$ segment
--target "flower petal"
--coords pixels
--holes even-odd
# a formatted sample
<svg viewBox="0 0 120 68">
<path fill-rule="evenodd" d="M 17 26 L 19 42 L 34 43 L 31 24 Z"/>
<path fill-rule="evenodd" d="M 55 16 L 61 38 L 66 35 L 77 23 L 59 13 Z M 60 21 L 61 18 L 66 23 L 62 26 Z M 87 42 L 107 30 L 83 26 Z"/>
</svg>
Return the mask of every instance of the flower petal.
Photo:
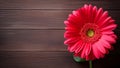
<svg viewBox="0 0 120 68">
<path fill-rule="evenodd" d="M 83 46 L 81 45 L 82 43 L 82 41 L 80 40 L 74 44 L 69 50 L 71 52 L 73 52 L 79 49 L 79 47 Z"/>
<path fill-rule="evenodd" d="M 81 53 L 81 58 L 85 58 L 85 54 L 86 46 L 87 43 L 85 43 L 83 47 L 83 49 Z"/>
<path fill-rule="evenodd" d="M 111 49 L 111 47 L 110 43 L 103 39 L 101 39 L 101 41 L 103 45 L 106 49 Z"/>
<path fill-rule="evenodd" d="M 88 13 L 87 11 L 88 15 L 87 13 L 88 17 L 88 22 L 91 23 L 92 23 L 92 13 L 93 15 L 92 10 L 92 5 L 89 5 L 88 8 Z"/>
<path fill-rule="evenodd" d="M 93 53 L 98 60 L 100 57 L 104 57 L 104 55 L 100 52 L 98 48 L 97 49 L 98 42 L 97 42 L 93 44 L 92 47 Z"/>
<path fill-rule="evenodd" d="M 85 56 L 86 55 L 87 57 L 90 53 L 91 49 L 91 44 L 86 44 Z"/>
<path fill-rule="evenodd" d="M 79 30 L 76 29 L 71 27 L 65 27 L 65 30 L 74 32 L 78 32 Z"/>
<path fill-rule="evenodd" d="M 114 38 L 110 35 L 102 35 L 102 37 L 101 38 L 109 42 L 110 43 L 115 43 L 116 42 L 115 38 Z"/>
<path fill-rule="evenodd" d="M 98 9 L 94 22 L 94 23 L 98 23 L 97 22 L 99 18 L 99 16 L 100 18 L 103 12 L 103 9 L 101 8 L 99 9 Z"/>
<path fill-rule="evenodd" d="M 96 15 L 97 11 L 97 7 L 95 5 L 93 8 L 92 15 L 91 19 L 92 17 L 91 22 L 91 23 L 95 23 L 94 22 Z"/>
<path fill-rule="evenodd" d="M 68 27 L 75 27 L 75 24 L 71 23 L 67 21 L 64 21 L 64 24 Z"/>
<path fill-rule="evenodd" d="M 75 49 L 75 53 L 79 53 L 83 48 L 84 45 L 82 41 L 80 40 L 78 44 L 78 46 L 76 50 Z M 76 42 L 76 44 L 77 44 L 77 43 Z"/>
<path fill-rule="evenodd" d="M 97 22 L 98 25 L 101 26 L 105 23 L 107 23 L 103 21 L 106 20 L 107 16 L 108 16 L 108 12 L 106 10 L 102 15 Z"/>
<path fill-rule="evenodd" d="M 104 54 L 106 54 L 107 51 L 106 50 L 104 47 L 105 46 L 101 40 L 101 38 L 97 43 L 96 47 L 100 50 L 99 51 L 103 53 Z"/>
<path fill-rule="evenodd" d="M 73 37 L 71 38 L 70 38 L 66 40 L 65 40 L 64 44 L 66 44 L 66 45 L 70 43 L 74 43 L 78 41 L 79 39 L 80 38 Z"/>
<path fill-rule="evenodd" d="M 109 35 L 114 34 L 114 32 L 112 31 L 103 31 L 102 34 Z"/>
<path fill-rule="evenodd" d="M 116 24 L 112 24 L 103 28 L 101 28 L 101 31 L 107 31 L 111 30 L 111 31 L 115 29 L 117 25 Z"/>
</svg>

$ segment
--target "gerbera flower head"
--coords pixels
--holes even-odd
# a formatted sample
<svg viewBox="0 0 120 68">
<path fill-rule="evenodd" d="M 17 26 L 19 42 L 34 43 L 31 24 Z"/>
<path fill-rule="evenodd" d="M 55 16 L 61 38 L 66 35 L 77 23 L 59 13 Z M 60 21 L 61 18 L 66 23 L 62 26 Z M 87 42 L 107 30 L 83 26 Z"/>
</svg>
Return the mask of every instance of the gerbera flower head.
<svg viewBox="0 0 120 68">
<path fill-rule="evenodd" d="M 116 42 L 116 38 L 117 38 L 113 31 L 116 27 L 117 26 L 114 22 L 116 21 L 114 20 L 109 16 L 107 11 L 103 11 L 102 7 L 101 9 L 100 7 L 98 10 L 96 6 L 88 5 L 85 4 L 84 6 L 72 12 L 72 14 L 69 14 L 69 16 L 67 20 L 63 22 L 67 26 L 65 27 L 66 33 L 65 31 L 64 36 L 66 39 L 64 42 L 64 44 L 68 45 L 68 49 L 69 51 L 74 53 L 74 56 L 78 56 L 84 59 L 88 60 L 92 60 L 96 59 L 103 58 L 105 54 L 108 54 L 109 50 L 113 49 L 112 48 L 112 45 L 110 45 Z"/>
</svg>

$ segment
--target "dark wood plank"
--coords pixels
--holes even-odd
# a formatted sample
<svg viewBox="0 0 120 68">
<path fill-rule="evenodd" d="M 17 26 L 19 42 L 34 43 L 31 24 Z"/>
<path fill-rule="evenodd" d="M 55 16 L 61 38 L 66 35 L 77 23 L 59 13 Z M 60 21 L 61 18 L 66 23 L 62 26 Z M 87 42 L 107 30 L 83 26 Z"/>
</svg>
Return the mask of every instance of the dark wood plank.
<svg viewBox="0 0 120 68">
<path fill-rule="evenodd" d="M 0 68 L 88 68 L 89 65 L 88 62 L 81 63 L 77 63 L 73 60 L 72 56 L 73 55 L 67 52 L 0 52 Z M 118 68 L 120 61 L 120 55 L 107 55 L 104 59 L 100 59 L 95 61 L 93 61 L 93 67 L 96 68 Z"/>
<path fill-rule="evenodd" d="M 0 10 L 0 29 L 63 29 L 65 25 L 64 25 L 63 21 L 66 20 L 69 14 L 70 12 L 71 14 L 72 10 L 67 11 L 69 10 Z M 119 24 L 120 27 L 119 21 L 120 23 L 119 15 L 120 17 L 120 11 L 109 11 L 109 15 L 110 15 L 115 19 L 117 24 Z"/>
<path fill-rule="evenodd" d="M 0 68 L 78 68 L 82 67 L 83 68 L 87 68 L 87 66 L 85 64 L 81 65 L 83 64 L 79 65 L 79 64 L 74 62 L 71 55 L 66 52 L 0 52 Z"/>
<path fill-rule="evenodd" d="M 0 30 L 0 51 L 67 51 L 67 46 L 66 46 L 63 44 L 64 40 L 63 33 L 64 35 L 64 30 Z M 115 50 L 114 53 L 120 54 L 120 45 L 119 47 L 120 43 L 119 44 L 120 40 L 120 39 L 118 39 L 116 44 L 113 45 L 115 49 L 113 50 Z M 117 33 L 119 37 L 120 37 L 118 33 Z"/>
<path fill-rule="evenodd" d="M 9 27 L 24 28 L 28 27 L 29 28 L 34 27 L 32 28 L 36 27 L 34 28 L 38 27 L 36 28 L 49 27 L 54 27 L 61 28 L 59 27 L 64 26 L 63 22 L 68 15 L 68 13 L 72 12 L 70 11 L 63 11 L 65 10 L 57 11 L 48 11 L 34 10 L 25 10 L 27 11 L 21 10 L 12 10 L 14 11 L 10 10 L 11 11 L 5 10 L 0 10 L 0 20 L 1 24 L 0 22 L 0 27 L 6 27 L 4 28 Z"/>
<path fill-rule="evenodd" d="M 85 4 L 91 4 L 99 6 L 97 7 L 102 7 L 106 9 L 120 9 L 119 2 L 120 4 L 120 1 L 118 0 L 0 0 L 0 9 L 75 9 L 80 7 L 84 5 Z"/>
<path fill-rule="evenodd" d="M 64 40 L 63 36 L 64 30 L 0 30 L 0 51 L 66 51 L 66 46 L 63 44 Z"/>
</svg>

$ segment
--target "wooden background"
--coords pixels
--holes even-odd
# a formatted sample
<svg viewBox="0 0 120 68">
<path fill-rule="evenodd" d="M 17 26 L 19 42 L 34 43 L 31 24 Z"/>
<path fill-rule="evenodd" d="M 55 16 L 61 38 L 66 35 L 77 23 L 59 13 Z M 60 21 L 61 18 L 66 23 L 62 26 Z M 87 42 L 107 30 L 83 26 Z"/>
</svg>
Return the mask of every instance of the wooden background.
<svg viewBox="0 0 120 68">
<path fill-rule="evenodd" d="M 120 26 L 120 0 L 0 0 L 0 68 L 88 68 L 88 62 L 82 63 L 76 63 L 72 58 L 72 54 L 68 52 L 67 51 L 66 47 L 63 43 L 65 39 L 63 37 L 65 24 L 64 26 L 63 21 L 67 19 L 68 15 L 68 14 L 72 12 L 72 10 L 76 9 L 82 6 L 86 3 L 88 4 L 90 3 L 93 5 L 104 8 L 104 10 L 108 10 L 110 15 L 115 19 L 117 24 Z M 104 59 L 93 61 L 93 67 L 96 68 L 118 68 L 119 65 L 120 67 L 120 40 L 119 38 L 114 46 L 114 50 L 108 55 L 106 55 Z M 120 39 L 120 28 L 120 27 L 119 27 L 115 30 L 115 32 Z"/>
</svg>

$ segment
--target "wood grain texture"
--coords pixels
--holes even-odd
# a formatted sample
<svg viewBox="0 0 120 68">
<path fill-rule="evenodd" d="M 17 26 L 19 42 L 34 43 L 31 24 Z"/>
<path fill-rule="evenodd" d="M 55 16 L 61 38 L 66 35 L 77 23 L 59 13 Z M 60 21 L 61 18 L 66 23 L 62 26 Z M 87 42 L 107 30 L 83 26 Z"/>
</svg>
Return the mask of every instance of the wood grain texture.
<svg viewBox="0 0 120 68">
<path fill-rule="evenodd" d="M 69 14 L 72 13 L 72 10 L 46 10 L 48 11 L 44 10 L 0 10 L 0 29 L 48 29 L 46 28 L 51 29 L 64 29 L 65 26 L 63 22 L 65 21 L 63 20 L 66 20 Z M 120 26 L 119 21 L 120 23 L 119 15 L 120 17 L 120 11 L 109 11 L 109 15 L 114 19 L 115 19 L 117 24 Z"/>
<path fill-rule="evenodd" d="M 66 48 L 64 44 L 63 45 L 64 40 L 63 36 L 64 30 L 0 30 L 0 52 L 1 50 L 4 51 L 66 51 Z"/>
<path fill-rule="evenodd" d="M 114 50 L 110 51 L 110 54 L 105 56 L 104 59 L 97 60 L 93 61 L 93 67 L 96 68 L 118 68 L 120 67 L 119 63 L 120 63 L 120 36 L 120 22 L 119 18 L 120 14 L 120 0 L 0 0 L 0 68 L 88 68 L 88 62 L 81 63 L 77 63 L 73 60 L 72 55 L 71 53 L 67 52 L 67 47 L 63 43 L 65 39 L 63 38 L 64 30 L 65 25 L 64 25 L 63 21 L 67 19 L 69 13 L 73 12 L 71 11 L 73 10 L 83 6 L 85 4 L 90 4 L 98 6 L 96 7 L 101 7 L 105 10 L 109 10 L 109 15 L 113 17 L 118 25 L 117 29 L 115 31 L 118 37 L 116 44 L 112 45 L 114 46 Z"/>
<path fill-rule="evenodd" d="M 64 40 L 63 33 L 64 35 L 64 30 L 30 30 L 32 29 L 28 30 L 20 30 L 16 29 L 18 30 L 0 30 L 0 51 L 58 51 L 56 52 L 61 51 L 67 51 L 67 46 L 66 46 L 63 44 L 65 39 Z M 120 54 L 120 48 L 119 44 L 120 45 L 119 41 L 120 39 L 118 39 L 116 43 L 116 44 L 113 45 L 115 49 L 114 53 L 111 54 Z"/>
<path fill-rule="evenodd" d="M 76 63 L 72 58 L 72 54 L 71 54 L 67 52 L 0 52 L 0 58 L 3 58 L 0 61 L 0 67 L 3 68 L 88 68 L 89 65 L 88 62 L 80 63 Z M 100 60 L 93 61 L 93 67 L 96 68 L 118 68 L 120 65 L 119 66 L 120 60 L 118 60 L 120 56 L 120 55 L 107 55 L 104 59 L 100 59 Z M 113 63 L 114 62 L 116 63 Z"/>
<path fill-rule="evenodd" d="M 75 68 L 73 67 L 77 68 L 84 67 L 86 68 L 87 66 L 84 65 L 86 64 L 80 65 L 78 64 L 73 61 L 72 57 L 69 53 L 65 52 L 0 52 L 0 58 L 2 58 L 2 60 L 0 62 L 0 67 L 3 68 Z"/>
<path fill-rule="evenodd" d="M 0 9 L 75 9 L 80 7 L 84 5 L 85 4 L 91 4 L 99 6 L 97 7 L 102 7 L 106 9 L 120 9 L 120 6 L 118 6 L 120 2 L 118 1 L 120 0 L 0 0 Z"/>
</svg>

